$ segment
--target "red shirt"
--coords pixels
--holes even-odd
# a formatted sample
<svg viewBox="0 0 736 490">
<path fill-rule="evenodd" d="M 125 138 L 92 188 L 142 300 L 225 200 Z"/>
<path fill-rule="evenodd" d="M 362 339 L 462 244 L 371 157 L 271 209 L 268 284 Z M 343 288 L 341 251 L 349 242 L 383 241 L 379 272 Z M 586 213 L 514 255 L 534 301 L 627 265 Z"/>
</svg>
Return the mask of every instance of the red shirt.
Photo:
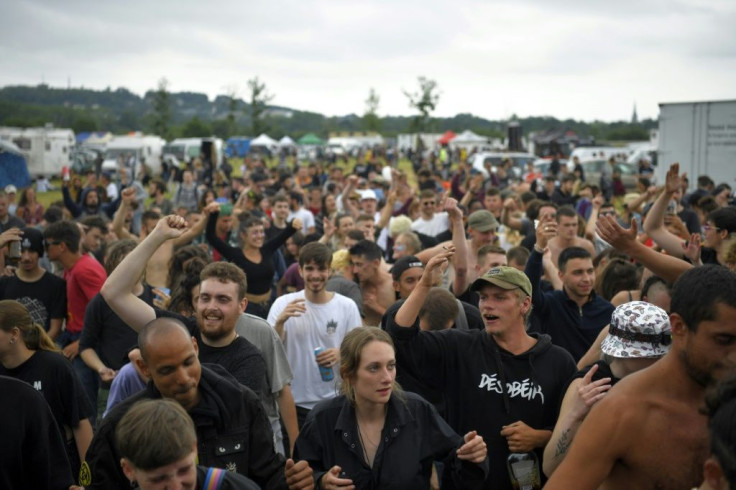
<svg viewBox="0 0 736 490">
<path fill-rule="evenodd" d="M 63 271 L 66 282 L 67 294 L 67 315 L 66 330 L 72 333 L 80 333 L 83 327 L 85 311 L 90 300 L 99 292 L 107 277 L 104 268 L 98 261 L 88 254 L 83 254 L 71 269 Z"/>
</svg>

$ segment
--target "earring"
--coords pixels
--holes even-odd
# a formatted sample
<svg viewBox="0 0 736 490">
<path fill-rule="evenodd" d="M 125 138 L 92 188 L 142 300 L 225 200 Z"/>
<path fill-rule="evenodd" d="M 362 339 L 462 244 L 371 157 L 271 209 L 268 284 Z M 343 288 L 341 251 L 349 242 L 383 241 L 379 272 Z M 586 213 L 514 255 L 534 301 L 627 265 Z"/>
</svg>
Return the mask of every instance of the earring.
<svg viewBox="0 0 736 490">
<path fill-rule="evenodd" d="M 10 344 L 14 344 L 15 342 L 15 338 L 11 338 L 10 340 Z"/>
</svg>

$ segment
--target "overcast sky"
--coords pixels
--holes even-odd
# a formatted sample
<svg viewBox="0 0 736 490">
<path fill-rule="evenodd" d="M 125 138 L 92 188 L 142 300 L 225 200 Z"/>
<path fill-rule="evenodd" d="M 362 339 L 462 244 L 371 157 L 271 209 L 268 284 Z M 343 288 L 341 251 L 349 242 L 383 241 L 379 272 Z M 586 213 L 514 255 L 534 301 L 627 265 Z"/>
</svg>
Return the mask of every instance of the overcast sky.
<svg viewBox="0 0 736 490">
<path fill-rule="evenodd" d="M 519 0 L 477 1 L 391 0 L 197 1 L 129 0 L 110 2 L 71 0 L 4 0 L 0 20 L 0 85 L 41 83 L 99 89 L 125 87 L 141 95 L 164 76 L 170 81 L 170 90 L 204 92 L 211 98 L 233 87 L 246 99 L 248 79 L 258 76 L 275 96 L 273 104 L 332 115 L 363 113 L 370 87 L 380 95 L 379 115 L 411 115 L 403 90 L 416 91 L 420 74 L 437 81 L 442 95 L 434 116 L 468 113 L 491 119 L 535 115 L 592 120 L 629 120 L 635 101 L 640 118 L 658 116 L 658 102 L 736 99 L 736 0 Z"/>
</svg>

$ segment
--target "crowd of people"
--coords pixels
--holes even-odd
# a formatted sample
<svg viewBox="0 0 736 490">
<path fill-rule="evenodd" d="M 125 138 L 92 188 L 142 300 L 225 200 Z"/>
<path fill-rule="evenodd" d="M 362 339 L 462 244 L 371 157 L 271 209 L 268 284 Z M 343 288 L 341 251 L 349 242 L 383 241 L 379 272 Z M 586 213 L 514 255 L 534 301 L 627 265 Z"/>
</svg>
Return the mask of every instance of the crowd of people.
<svg viewBox="0 0 736 490">
<path fill-rule="evenodd" d="M 611 172 L 602 171 L 600 186 L 587 182 L 577 166 L 557 165 L 543 176 L 504 164 L 480 172 L 461 160 L 451 165 L 415 154 L 407 166 L 377 150 L 359 154 L 356 162 L 245 159 L 236 177 L 230 164 L 204 174 L 198 160 L 160 176 L 121 167 L 116 174 L 90 172 L 62 181 L 62 200 L 43 209 L 33 188 L 0 190 L 0 382 L 4 387 L 0 409 L 6 448 L 21 448 L 0 458 L 0 488 L 27 488 L 285 488 L 601 488 L 726 489 L 736 485 L 736 372 L 736 210 L 729 186 L 699 175 L 694 189 L 675 163 L 657 187 L 649 165 L 641 165 L 637 189 L 608 193 Z"/>
</svg>

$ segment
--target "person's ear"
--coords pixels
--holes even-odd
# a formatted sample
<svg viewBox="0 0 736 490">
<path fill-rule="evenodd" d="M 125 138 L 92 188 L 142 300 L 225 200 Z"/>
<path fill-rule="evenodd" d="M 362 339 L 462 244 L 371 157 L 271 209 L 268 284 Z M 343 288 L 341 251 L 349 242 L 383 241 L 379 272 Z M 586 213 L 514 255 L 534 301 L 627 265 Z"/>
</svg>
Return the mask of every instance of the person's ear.
<svg viewBox="0 0 736 490">
<path fill-rule="evenodd" d="M 132 486 L 136 480 L 135 470 L 131 463 L 125 458 L 121 458 L 120 462 L 122 470 L 126 477 L 131 483 Z"/>
<path fill-rule="evenodd" d="M 676 313 L 671 313 L 670 318 L 671 334 L 673 338 L 678 337 L 682 337 L 686 334 L 689 329 L 688 327 L 680 315 Z"/>
<path fill-rule="evenodd" d="M 140 357 L 135 359 L 135 364 L 138 368 L 139 370 L 146 378 L 151 379 L 151 374 L 149 369 L 146 363 L 143 359 L 144 358 Z"/>
<path fill-rule="evenodd" d="M 191 337 L 192 344 L 194 349 L 196 355 L 197 354 L 198 356 L 199 350 L 197 341 L 195 337 Z"/>
</svg>

